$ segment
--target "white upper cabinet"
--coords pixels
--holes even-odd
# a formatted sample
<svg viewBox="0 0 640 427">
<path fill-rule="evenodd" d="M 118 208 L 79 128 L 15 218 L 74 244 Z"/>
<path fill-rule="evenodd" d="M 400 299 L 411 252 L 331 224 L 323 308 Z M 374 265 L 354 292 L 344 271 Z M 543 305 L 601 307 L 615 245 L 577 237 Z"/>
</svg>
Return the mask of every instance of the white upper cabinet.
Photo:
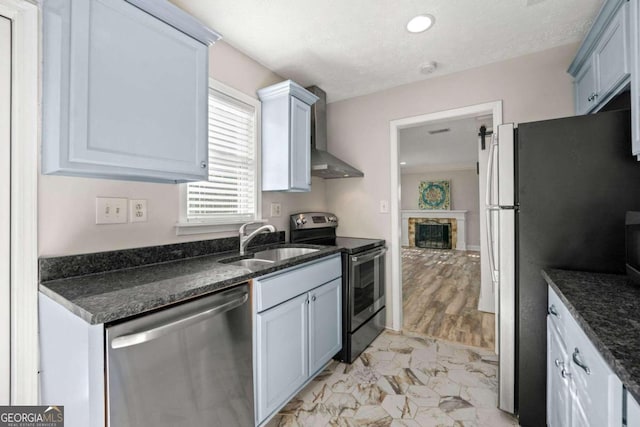
<svg viewBox="0 0 640 427">
<path fill-rule="evenodd" d="M 568 71 L 574 78 L 576 114 L 585 114 L 598 111 L 612 98 L 627 88 L 630 78 L 631 66 L 631 58 L 629 10 L 629 3 L 625 0 L 606 0 L 592 27 L 580 47 L 577 54 Z"/>
<path fill-rule="evenodd" d="M 596 68 L 593 57 L 586 62 L 575 80 L 575 92 L 576 114 L 587 114 L 597 106 L 597 91 Z"/>
<path fill-rule="evenodd" d="M 167 1 L 129 0 L 51 0 L 44 2 L 43 31 L 43 173 L 158 182 L 177 182 L 208 179 L 208 48 L 219 36 Z"/>
<path fill-rule="evenodd" d="M 598 92 L 605 96 L 612 94 L 629 75 L 629 62 L 630 50 L 629 41 L 628 4 L 624 4 L 618 11 L 606 29 L 595 50 L 594 57 L 597 64 L 598 74 Z"/>
<path fill-rule="evenodd" d="M 259 90 L 258 95 L 262 103 L 262 191 L 287 191 L 294 192 L 311 191 L 311 170 L 310 166 L 311 146 L 311 107 L 319 98 L 294 82 L 289 80 Z"/>
</svg>

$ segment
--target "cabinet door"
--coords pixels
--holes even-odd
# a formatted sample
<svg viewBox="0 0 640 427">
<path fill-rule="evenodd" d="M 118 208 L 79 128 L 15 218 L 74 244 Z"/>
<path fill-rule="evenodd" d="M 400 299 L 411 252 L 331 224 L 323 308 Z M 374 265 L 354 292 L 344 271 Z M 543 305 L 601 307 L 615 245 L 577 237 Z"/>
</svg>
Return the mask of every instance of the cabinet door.
<svg viewBox="0 0 640 427">
<path fill-rule="evenodd" d="M 628 4 L 624 4 L 617 13 L 612 21 L 607 28 L 594 53 L 596 62 L 598 66 L 598 71 L 597 75 L 598 81 L 597 85 L 598 89 L 596 103 L 605 99 L 610 94 L 626 79 L 629 74 L 629 46 L 628 13 Z"/>
<path fill-rule="evenodd" d="M 309 359 L 310 373 L 313 374 L 322 368 L 342 347 L 342 307 L 341 303 L 342 287 L 342 279 L 338 278 L 327 284 L 326 284 L 309 292 L 310 301 L 309 308 Z"/>
<path fill-rule="evenodd" d="M 638 403 L 628 391 L 625 391 L 626 395 L 627 403 L 626 409 L 627 408 L 626 418 L 628 427 L 640 427 L 640 406 Z"/>
<path fill-rule="evenodd" d="M 567 354 L 570 359 L 569 368 L 571 375 L 572 404 L 571 417 L 571 425 L 578 427 L 598 427 L 603 426 L 612 427 L 621 425 L 622 413 L 622 383 L 607 364 L 575 320 L 571 318 L 568 323 L 566 336 Z"/>
<path fill-rule="evenodd" d="M 64 0 L 57 2 L 46 2 L 43 23 L 44 36 L 43 127 L 43 172 L 50 173 L 155 181 L 178 181 L 206 179 L 208 157 L 207 116 L 208 94 L 208 47 L 139 8 L 124 1 L 95 0 L 77 1 Z"/>
<path fill-rule="evenodd" d="M 564 345 L 549 315 L 547 318 L 547 425 L 550 427 L 564 427 L 569 425 L 570 401 L 569 386 L 568 359 Z"/>
<path fill-rule="evenodd" d="M 291 188 L 295 190 L 304 191 L 309 191 L 311 186 L 310 163 L 311 136 L 310 131 L 310 106 L 292 95 L 290 109 L 291 109 L 290 134 L 291 141 L 290 176 Z"/>
<path fill-rule="evenodd" d="M 282 404 L 289 399 L 308 378 L 308 294 L 304 294 L 257 315 L 257 358 L 256 362 L 257 372 L 257 410 L 258 422 L 262 421 Z"/>
<path fill-rule="evenodd" d="M 579 115 L 589 113 L 596 105 L 596 97 L 597 93 L 596 68 L 594 64 L 593 56 L 586 61 L 582 69 L 576 78 L 575 83 L 575 98 L 576 114 Z"/>
</svg>

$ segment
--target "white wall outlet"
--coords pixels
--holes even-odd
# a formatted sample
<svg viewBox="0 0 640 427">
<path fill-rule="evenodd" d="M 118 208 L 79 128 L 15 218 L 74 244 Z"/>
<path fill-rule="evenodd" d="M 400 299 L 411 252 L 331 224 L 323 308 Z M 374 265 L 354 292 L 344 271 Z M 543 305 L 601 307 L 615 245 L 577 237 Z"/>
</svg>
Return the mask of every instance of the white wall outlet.
<svg viewBox="0 0 640 427">
<path fill-rule="evenodd" d="M 127 222 L 127 209 L 128 199 L 124 198 L 116 198 L 96 197 L 96 224 L 118 224 Z"/>
<path fill-rule="evenodd" d="M 129 201 L 130 215 L 130 222 L 134 223 L 137 222 L 147 222 L 147 199 L 133 199 Z"/>
<path fill-rule="evenodd" d="M 272 202 L 270 206 L 270 210 L 271 212 L 270 216 L 273 217 L 280 217 L 281 215 L 281 204 Z"/>
<path fill-rule="evenodd" d="M 389 201 L 387 200 L 380 200 L 380 213 L 389 213 Z"/>
</svg>

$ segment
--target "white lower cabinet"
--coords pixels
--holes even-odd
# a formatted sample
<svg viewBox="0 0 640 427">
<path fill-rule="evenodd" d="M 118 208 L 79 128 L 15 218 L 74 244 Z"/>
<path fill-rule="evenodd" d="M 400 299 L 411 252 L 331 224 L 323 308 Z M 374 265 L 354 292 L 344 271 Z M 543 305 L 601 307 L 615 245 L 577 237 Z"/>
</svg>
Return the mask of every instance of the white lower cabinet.
<svg viewBox="0 0 640 427">
<path fill-rule="evenodd" d="M 549 300 L 547 322 L 547 412 L 548 426 L 599 427 L 618 427 L 622 425 L 623 413 L 623 387 L 621 382 L 599 353 L 575 320 L 571 316 L 553 290 L 549 287 Z"/>
<path fill-rule="evenodd" d="M 640 427 L 640 406 L 636 400 L 630 395 L 628 391 L 625 390 L 626 396 L 626 427 Z"/>
<path fill-rule="evenodd" d="M 342 347 L 342 284 L 340 254 L 332 257 L 254 280 L 256 316 L 254 367 L 255 371 L 256 425 L 263 425 L 310 381 Z"/>
<path fill-rule="evenodd" d="M 307 379 L 309 373 L 307 351 L 309 337 L 307 308 L 308 304 L 308 294 L 304 294 L 257 315 L 257 339 L 258 357 L 257 364 L 259 376 L 258 387 L 258 419 L 263 419 L 276 409 L 285 400 L 290 396 L 291 390 L 297 390 Z"/>
<path fill-rule="evenodd" d="M 569 418 L 571 403 L 569 377 L 567 373 L 567 368 L 568 360 L 565 349 L 558 332 L 554 326 L 552 319 L 547 319 L 547 359 L 549 362 L 547 366 L 547 423 L 548 427 L 564 427 L 569 426 Z"/>
<path fill-rule="evenodd" d="M 321 369 L 342 347 L 341 308 L 341 279 L 338 279 L 310 292 L 309 317 L 309 361 L 310 373 L 314 373 Z"/>
</svg>

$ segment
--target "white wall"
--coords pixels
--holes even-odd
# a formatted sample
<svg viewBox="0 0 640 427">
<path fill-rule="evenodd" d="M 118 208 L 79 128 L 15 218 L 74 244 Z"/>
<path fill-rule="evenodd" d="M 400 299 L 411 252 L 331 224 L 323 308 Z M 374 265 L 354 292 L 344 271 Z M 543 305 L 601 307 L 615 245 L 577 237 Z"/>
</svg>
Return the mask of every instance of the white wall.
<svg viewBox="0 0 640 427">
<path fill-rule="evenodd" d="M 467 210 L 465 239 L 468 247 L 470 245 L 479 247 L 480 243 L 479 191 L 479 177 L 475 169 L 472 170 L 454 170 L 446 171 L 428 172 L 417 174 L 403 174 L 401 177 L 401 209 L 406 210 L 415 210 L 419 209 L 418 200 L 418 190 L 419 184 L 423 181 L 446 180 L 450 180 L 451 198 L 451 210 Z"/>
<path fill-rule="evenodd" d="M 39 255 L 44 256 L 66 255 L 164 244 L 229 236 L 236 233 L 176 236 L 174 227 L 179 217 L 179 185 L 157 184 L 110 180 L 40 175 L 39 184 Z M 255 98 L 256 89 L 285 80 L 222 41 L 211 47 L 210 64 L 210 76 Z M 313 178 L 311 192 L 294 194 L 280 193 L 263 193 L 263 215 L 280 230 L 288 230 L 288 214 L 303 210 L 326 210 L 324 180 Z M 95 200 L 96 196 L 148 199 L 148 223 L 105 225 L 95 225 Z M 271 201 L 281 202 L 282 206 L 282 217 L 269 219 Z"/>
<path fill-rule="evenodd" d="M 328 150 L 363 171 L 366 177 L 359 179 L 326 181 L 328 210 L 337 214 L 341 221 L 340 234 L 365 237 L 383 237 L 390 244 L 391 231 L 390 214 L 379 213 L 379 202 L 390 198 L 389 123 L 392 120 L 499 100 L 503 100 L 504 122 L 524 122 L 573 115 L 572 81 L 566 70 L 578 48 L 577 43 L 445 76 L 430 79 L 364 96 L 328 104 Z M 389 300 L 391 293 L 390 262 L 387 258 L 388 325 L 393 316 Z"/>
</svg>

